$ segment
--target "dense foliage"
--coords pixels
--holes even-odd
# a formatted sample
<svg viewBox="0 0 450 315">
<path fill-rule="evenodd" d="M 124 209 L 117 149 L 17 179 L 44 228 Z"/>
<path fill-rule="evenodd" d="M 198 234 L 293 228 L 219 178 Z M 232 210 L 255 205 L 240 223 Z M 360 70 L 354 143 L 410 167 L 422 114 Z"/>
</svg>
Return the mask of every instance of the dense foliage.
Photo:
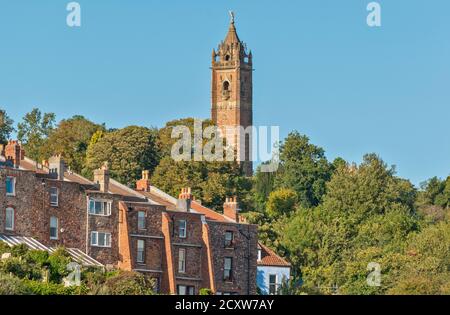
<svg viewBox="0 0 450 315">
<path fill-rule="evenodd" d="M 44 251 L 30 250 L 24 245 L 18 245 L 11 248 L 4 243 L 0 241 L 0 256 L 6 254 L 0 261 L 0 295 L 15 295 L 19 294 L 34 295 L 144 295 L 154 294 L 154 281 L 141 274 L 134 272 L 128 272 L 116 271 L 106 272 L 97 268 L 82 268 L 81 273 L 80 285 L 65 285 L 65 279 L 67 279 L 71 271 L 67 267 L 72 261 L 68 253 L 62 247 L 50 254 Z"/>
</svg>

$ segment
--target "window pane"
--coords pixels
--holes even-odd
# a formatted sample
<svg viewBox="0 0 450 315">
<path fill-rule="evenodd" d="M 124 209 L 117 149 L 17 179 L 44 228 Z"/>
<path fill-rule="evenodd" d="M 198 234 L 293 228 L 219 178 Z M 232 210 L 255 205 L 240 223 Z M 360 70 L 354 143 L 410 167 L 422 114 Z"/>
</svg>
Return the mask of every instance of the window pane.
<svg viewBox="0 0 450 315">
<path fill-rule="evenodd" d="M 141 229 L 145 229 L 146 224 L 145 219 L 145 212 L 141 211 L 139 211 L 138 214 L 138 228 Z"/>
<path fill-rule="evenodd" d="M 225 258 L 225 266 L 224 268 L 228 270 L 232 269 L 231 268 L 231 258 Z"/>
<path fill-rule="evenodd" d="M 182 285 L 178 286 L 178 294 L 181 295 L 186 295 L 186 286 L 180 286 Z"/>
<path fill-rule="evenodd" d="M 105 237 L 105 245 L 106 247 L 110 247 L 111 243 L 111 234 L 109 233 L 104 233 Z"/>
<path fill-rule="evenodd" d="M 94 212 L 95 214 L 95 201 L 91 199 L 89 201 L 89 213 L 93 214 Z"/>
<path fill-rule="evenodd" d="M 95 214 L 102 214 L 102 203 L 97 201 L 95 201 Z"/>
<path fill-rule="evenodd" d="M 105 246 L 106 242 L 105 237 L 105 233 L 98 233 L 98 245 L 103 246 Z"/>
<path fill-rule="evenodd" d="M 186 221 L 184 220 L 180 220 L 179 223 L 179 237 L 183 238 L 186 237 Z"/>
<path fill-rule="evenodd" d="M 179 264 L 178 268 L 179 272 L 185 272 L 185 258 L 186 254 L 185 249 L 179 249 Z"/>
<path fill-rule="evenodd" d="M 97 245 L 97 233 L 95 232 L 91 232 L 91 245 Z"/>
<path fill-rule="evenodd" d="M 14 228 L 14 210 L 11 208 L 7 208 L 6 211 L 6 217 L 5 228 L 8 230 L 13 230 Z"/>
<path fill-rule="evenodd" d="M 225 234 L 225 245 L 226 247 L 230 247 L 232 245 L 233 241 L 233 232 L 229 231 L 228 230 Z"/>
<path fill-rule="evenodd" d="M 51 217 L 50 220 L 50 226 L 53 227 L 57 227 L 58 223 L 58 219 L 55 217 Z"/>
<path fill-rule="evenodd" d="M 144 262 L 144 248 L 145 242 L 142 240 L 138 240 L 137 243 L 137 261 L 140 262 Z"/>
<path fill-rule="evenodd" d="M 58 218 L 55 217 L 51 217 L 50 220 L 50 238 L 54 239 L 58 238 Z"/>
<path fill-rule="evenodd" d="M 9 194 L 13 194 L 14 192 L 14 178 L 10 177 L 7 177 L 6 180 L 6 193 Z"/>
</svg>

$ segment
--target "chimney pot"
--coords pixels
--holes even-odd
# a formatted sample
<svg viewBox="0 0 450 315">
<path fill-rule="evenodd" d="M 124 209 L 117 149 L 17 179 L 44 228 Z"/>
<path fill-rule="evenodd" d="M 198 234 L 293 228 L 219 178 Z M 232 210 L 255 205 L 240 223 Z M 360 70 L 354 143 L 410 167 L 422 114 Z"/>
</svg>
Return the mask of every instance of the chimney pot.
<svg viewBox="0 0 450 315">
<path fill-rule="evenodd" d="M 24 159 L 24 152 L 19 142 L 15 140 L 9 140 L 7 145 L 4 147 L 5 155 L 6 160 L 8 160 L 12 162 L 12 167 L 17 168 L 21 167 L 20 166 L 20 162 Z"/>
<path fill-rule="evenodd" d="M 190 211 L 191 205 L 192 199 L 193 201 L 193 196 L 191 193 L 191 188 L 189 187 L 187 188 L 182 188 L 177 203 L 177 210 L 182 211 L 186 211 L 186 212 Z"/>
<path fill-rule="evenodd" d="M 236 222 L 239 222 L 239 211 L 240 211 L 236 196 L 229 198 L 227 197 L 223 207 L 224 213 L 225 216 L 231 219 Z"/>
<path fill-rule="evenodd" d="M 98 169 L 94 171 L 94 182 L 98 184 L 99 184 L 100 191 L 104 193 L 108 193 L 109 189 L 109 183 L 110 179 L 109 174 L 109 167 L 108 162 L 104 162 L 104 163 L 101 168 Z"/>
<path fill-rule="evenodd" d="M 65 165 L 64 161 L 61 156 L 62 155 L 55 155 L 50 158 L 48 162 L 48 167 L 52 175 L 53 173 L 57 180 L 64 180 Z"/>
<path fill-rule="evenodd" d="M 150 182 L 149 177 L 150 179 L 150 173 L 148 170 L 144 170 L 143 172 L 142 170 L 142 178 L 136 182 L 136 188 L 138 191 L 142 191 L 146 192 L 150 191 Z"/>
</svg>

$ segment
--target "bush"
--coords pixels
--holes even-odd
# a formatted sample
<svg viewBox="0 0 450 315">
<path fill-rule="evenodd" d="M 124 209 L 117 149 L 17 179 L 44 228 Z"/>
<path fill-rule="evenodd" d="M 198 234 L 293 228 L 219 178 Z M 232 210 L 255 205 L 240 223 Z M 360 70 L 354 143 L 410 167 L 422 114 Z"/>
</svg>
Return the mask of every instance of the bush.
<svg viewBox="0 0 450 315">
<path fill-rule="evenodd" d="M 50 283 L 46 283 L 38 281 L 30 280 L 25 280 L 24 283 L 30 293 L 36 295 L 74 295 L 83 294 L 87 292 L 84 286 L 76 287 L 77 286 L 66 287 L 62 284 Z"/>
<path fill-rule="evenodd" d="M 10 247 L 5 243 L 1 241 L 0 242 L 0 256 L 5 253 L 11 253 L 11 247 Z"/>
<path fill-rule="evenodd" d="M 205 288 L 203 288 L 199 290 L 199 295 L 214 295 L 213 291 L 211 289 Z"/>
<path fill-rule="evenodd" d="M 6 274 L 0 273 L 0 295 L 23 295 L 30 294 L 30 292 L 27 286 L 18 278 L 14 276 Z"/>
<path fill-rule="evenodd" d="M 12 255 L 12 256 L 17 257 L 23 257 L 27 253 L 29 249 L 28 248 L 25 244 L 18 244 L 20 245 L 16 245 L 11 248 L 10 251 Z"/>
<path fill-rule="evenodd" d="M 97 292 L 93 292 L 94 294 L 107 295 L 154 295 L 154 281 L 147 277 L 142 274 L 135 272 L 124 271 L 120 271 L 114 276 L 108 278 L 103 285 Z"/>
<path fill-rule="evenodd" d="M 70 273 L 67 269 L 67 265 L 71 262 L 70 256 L 64 248 L 59 248 L 49 256 L 48 259 L 50 275 L 49 274 L 49 279 L 51 282 L 60 283 L 64 277 L 65 277 Z"/>
<path fill-rule="evenodd" d="M 12 274 L 17 277 L 20 278 L 27 278 L 29 277 L 31 272 L 30 267 L 22 258 L 16 257 L 11 257 L 9 258 L 1 261 L 0 264 L 0 272 L 2 272 L 6 274 Z"/>
</svg>

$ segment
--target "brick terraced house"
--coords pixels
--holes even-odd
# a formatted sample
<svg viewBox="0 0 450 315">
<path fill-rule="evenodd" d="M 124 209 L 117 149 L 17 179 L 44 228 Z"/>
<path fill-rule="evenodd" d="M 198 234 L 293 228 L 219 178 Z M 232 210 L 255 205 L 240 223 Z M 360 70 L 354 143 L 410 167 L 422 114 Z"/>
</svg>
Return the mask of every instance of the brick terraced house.
<svg viewBox="0 0 450 315">
<path fill-rule="evenodd" d="M 141 180 L 137 181 L 135 190 L 125 186 L 110 178 L 107 164 L 94 172 L 94 182 L 66 169 L 62 157 L 56 156 L 40 164 L 28 159 L 18 141 L 11 141 L 1 150 L 0 165 L 0 237 L 10 238 L 16 236 L 26 237 L 49 248 L 60 246 L 77 250 L 106 266 L 145 273 L 156 280 L 160 292 L 172 294 L 198 294 L 201 288 L 208 288 L 217 294 L 256 294 L 257 252 L 257 226 L 239 222 L 239 208 L 236 199 L 227 199 L 224 205 L 224 216 L 194 201 L 189 188 L 184 188 L 178 199 L 166 194 L 150 184 L 148 172 L 144 172 Z"/>
</svg>

